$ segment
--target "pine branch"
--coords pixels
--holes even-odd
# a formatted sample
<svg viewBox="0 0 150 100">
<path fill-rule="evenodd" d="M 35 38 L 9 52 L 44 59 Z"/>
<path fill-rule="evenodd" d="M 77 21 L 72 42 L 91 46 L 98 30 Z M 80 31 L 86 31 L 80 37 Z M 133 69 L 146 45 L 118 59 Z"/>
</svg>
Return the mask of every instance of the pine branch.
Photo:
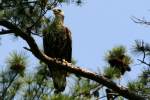
<svg viewBox="0 0 150 100">
<path fill-rule="evenodd" d="M 2 98 L 4 99 L 6 95 L 7 91 L 12 84 L 15 79 L 16 78 L 18 74 L 16 72 L 15 74 L 10 81 L 8 85 L 4 90 L 2 94 Z"/>
<path fill-rule="evenodd" d="M 114 82 L 107 78 L 103 76 L 93 72 L 89 71 L 78 66 L 72 65 L 71 63 L 67 63 L 62 61 L 56 60 L 58 59 L 54 59 L 50 57 L 49 57 L 42 52 L 41 52 L 32 36 L 31 36 L 27 34 L 17 27 L 11 23 L 5 20 L 0 20 L 0 25 L 1 25 L 11 30 L 13 30 L 13 33 L 15 33 L 15 35 L 19 36 L 28 43 L 29 47 L 30 47 L 31 51 L 35 57 L 36 57 L 40 60 L 46 63 L 46 64 L 55 65 L 60 65 L 60 70 L 63 69 L 64 69 L 69 72 L 73 73 L 92 80 L 97 82 L 109 88 L 118 93 L 122 96 L 131 100 L 144 100 L 144 98 L 140 96 L 139 96 L 132 92 L 127 89 L 122 88 L 116 85 Z M 4 35 L 2 34 L 0 34 L 0 35 Z"/>
</svg>

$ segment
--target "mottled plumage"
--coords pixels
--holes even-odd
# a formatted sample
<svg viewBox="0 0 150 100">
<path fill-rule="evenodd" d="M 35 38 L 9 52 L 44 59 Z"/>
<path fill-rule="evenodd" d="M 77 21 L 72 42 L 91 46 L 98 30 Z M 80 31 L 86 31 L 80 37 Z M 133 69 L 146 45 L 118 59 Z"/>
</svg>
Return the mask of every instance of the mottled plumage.
<svg viewBox="0 0 150 100">
<path fill-rule="evenodd" d="M 59 9 L 54 9 L 53 11 L 55 16 L 54 21 L 52 23 L 49 27 L 49 31 L 45 33 L 44 34 L 43 41 L 44 51 L 46 55 L 51 57 L 54 58 L 59 58 L 61 60 L 65 59 L 67 62 L 71 63 L 72 45 L 71 33 L 69 29 L 68 28 L 64 26 L 64 18 L 63 11 Z M 53 80 L 54 86 L 56 90 L 56 93 L 64 91 L 66 84 L 66 80 L 67 72 L 65 70 L 61 70 L 55 65 L 48 65 Z"/>
</svg>

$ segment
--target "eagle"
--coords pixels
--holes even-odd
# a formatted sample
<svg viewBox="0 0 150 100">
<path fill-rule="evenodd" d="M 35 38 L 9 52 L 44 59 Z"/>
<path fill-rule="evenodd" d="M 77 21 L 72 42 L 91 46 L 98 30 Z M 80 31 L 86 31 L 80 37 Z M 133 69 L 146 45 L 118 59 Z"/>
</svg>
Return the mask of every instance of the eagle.
<svg viewBox="0 0 150 100">
<path fill-rule="evenodd" d="M 49 24 L 48 31 L 43 34 L 43 42 L 44 52 L 47 56 L 58 59 L 63 61 L 65 60 L 66 62 L 71 63 L 72 53 L 72 41 L 71 32 L 64 24 L 64 12 L 60 9 L 57 8 L 53 9 L 54 16 L 54 20 L 52 22 L 50 26 Z M 65 69 L 64 70 L 59 68 L 59 65 L 48 65 L 49 71 L 50 69 L 50 74 L 52 78 L 55 90 L 55 93 L 59 93 L 64 91 L 66 86 L 66 81 L 67 73 Z"/>
</svg>

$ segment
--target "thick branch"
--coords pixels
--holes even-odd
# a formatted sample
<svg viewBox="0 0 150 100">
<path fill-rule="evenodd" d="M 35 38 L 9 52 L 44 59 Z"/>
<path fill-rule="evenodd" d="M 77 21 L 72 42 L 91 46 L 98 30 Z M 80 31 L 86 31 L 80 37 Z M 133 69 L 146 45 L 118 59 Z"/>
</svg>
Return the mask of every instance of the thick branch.
<svg viewBox="0 0 150 100">
<path fill-rule="evenodd" d="M 144 100 L 144 98 L 142 98 L 142 97 L 135 94 L 127 89 L 122 89 L 124 88 L 119 87 L 113 82 L 107 78 L 101 75 L 98 75 L 98 74 L 87 70 L 79 67 L 79 66 L 72 65 L 71 63 L 67 63 L 62 61 L 59 61 L 55 59 L 51 58 L 47 56 L 42 52 L 39 49 L 36 43 L 33 38 L 25 33 L 14 25 L 9 22 L 4 20 L 0 20 L 0 25 L 1 25 L 13 31 L 14 34 L 15 32 L 15 35 L 19 36 L 27 42 L 30 47 L 31 51 L 35 57 L 36 57 L 40 60 L 48 64 L 59 65 L 61 65 L 60 69 L 65 69 L 67 71 L 81 76 L 92 80 L 97 82 L 109 88 L 118 93 L 122 96 L 131 100 Z"/>
</svg>

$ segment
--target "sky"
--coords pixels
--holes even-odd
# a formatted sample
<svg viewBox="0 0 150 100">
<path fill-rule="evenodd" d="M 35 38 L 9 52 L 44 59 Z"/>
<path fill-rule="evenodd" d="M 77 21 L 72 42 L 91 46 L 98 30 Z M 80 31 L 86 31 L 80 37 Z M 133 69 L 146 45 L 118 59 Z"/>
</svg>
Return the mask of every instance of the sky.
<svg viewBox="0 0 150 100">
<path fill-rule="evenodd" d="M 128 49 L 128 53 L 133 55 L 134 56 L 131 52 L 134 42 L 134 41 L 138 39 L 143 40 L 150 43 L 149 36 L 150 38 L 150 27 L 145 25 L 140 25 L 135 23 L 130 19 L 134 16 L 138 18 L 144 18 L 148 20 L 150 20 L 150 6 L 149 8 L 150 1 L 148 0 L 93 0 L 86 0 L 84 4 L 80 7 L 77 7 L 72 5 L 68 6 L 64 6 L 63 8 L 65 12 L 65 21 L 66 25 L 70 28 L 72 32 L 73 42 L 73 56 L 77 61 L 77 65 L 82 66 L 94 71 L 97 71 L 98 68 L 101 69 L 106 65 L 104 58 L 107 51 L 112 49 L 114 46 L 123 45 Z M 131 66 L 132 70 L 130 73 L 126 73 L 125 78 L 125 80 L 131 80 L 136 79 L 139 74 L 143 68 L 143 66 L 135 66 L 140 63 L 135 59 L 134 63 Z"/>
<path fill-rule="evenodd" d="M 81 66 L 88 69 L 96 72 L 99 68 L 100 69 L 102 70 L 105 65 L 106 67 L 106 63 L 104 59 L 105 55 L 107 51 L 112 49 L 114 46 L 123 45 L 127 48 L 129 54 L 130 53 L 131 55 L 131 49 L 134 43 L 134 40 L 139 39 L 143 40 L 150 43 L 149 36 L 150 38 L 150 27 L 145 25 L 141 25 L 134 23 L 131 19 L 131 17 L 136 16 L 134 17 L 141 18 L 150 19 L 150 5 L 149 7 L 150 1 L 148 0 L 84 0 L 84 2 L 82 6 L 77 6 L 73 4 L 69 5 L 62 5 L 62 9 L 64 10 L 65 14 L 65 25 L 70 29 L 72 33 L 73 47 L 73 51 L 72 55 L 75 60 L 77 60 L 77 65 Z M 26 52 L 28 56 L 31 56 L 28 60 L 29 64 L 30 67 L 27 69 L 34 68 L 35 65 L 36 67 L 36 58 L 32 56 L 31 52 L 25 51 L 22 47 L 28 46 L 27 45 L 22 39 L 14 39 L 14 38 L 7 35 L 5 36 L 1 36 L 1 44 L 0 49 L 1 53 L 0 62 L 0 66 L 3 66 L 6 61 L 6 59 L 9 55 L 12 50 L 15 51 L 15 50 L 20 51 Z M 132 69 L 133 70 L 125 75 L 129 78 L 124 78 L 130 80 L 136 79 L 140 72 L 143 67 L 141 66 L 135 66 L 137 62 L 131 65 Z M 42 43 L 40 39 L 36 39 L 37 42 L 41 49 Z"/>
</svg>

